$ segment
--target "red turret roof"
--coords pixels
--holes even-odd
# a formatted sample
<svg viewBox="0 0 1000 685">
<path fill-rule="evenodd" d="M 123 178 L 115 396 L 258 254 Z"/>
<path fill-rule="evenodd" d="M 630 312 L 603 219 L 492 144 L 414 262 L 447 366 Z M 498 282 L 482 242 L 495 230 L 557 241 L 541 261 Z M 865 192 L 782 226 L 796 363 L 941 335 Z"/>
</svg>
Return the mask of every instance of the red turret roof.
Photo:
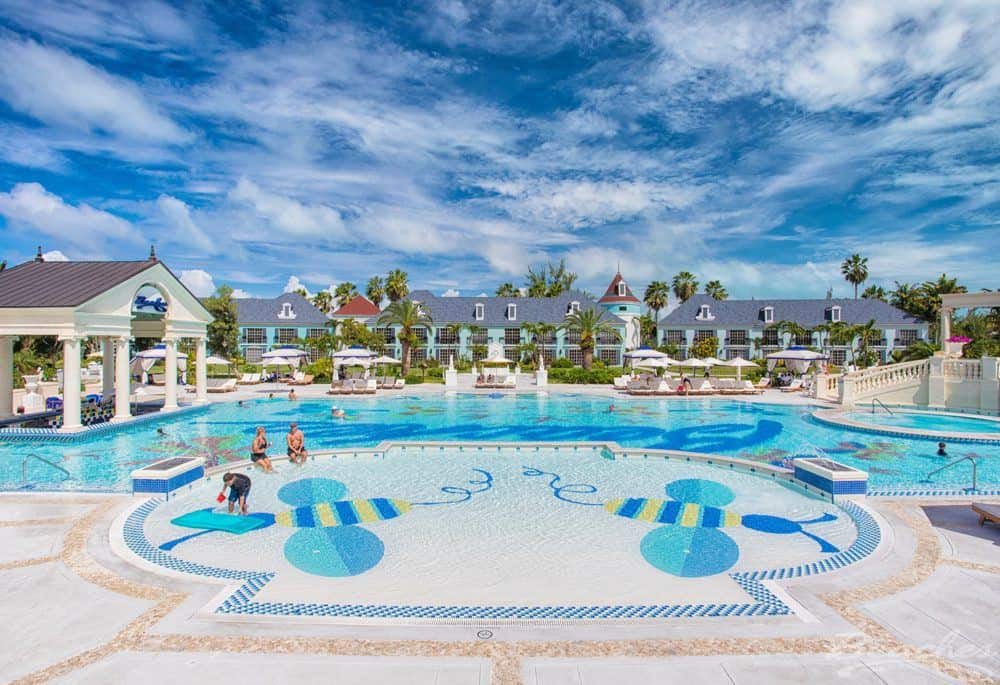
<svg viewBox="0 0 1000 685">
<path fill-rule="evenodd" d="M 333 316 L 348 316 L 367 317 L 379 315 L 381 312 L 379 308 L 364 296 L 358 295 L 334 312 Z"/>
<path fill-rule="evenodd" d="M 600 298 L 599 303 L 622 302 L 631 302 L 640 304 L 640 302 L 633 293 L 626 282 L 626 295 L 622 296 L 618 295 L 618 285 L 624 280 L 620 272 L 618 272 L 608 287 L 604 295 Z"/>
</svg>

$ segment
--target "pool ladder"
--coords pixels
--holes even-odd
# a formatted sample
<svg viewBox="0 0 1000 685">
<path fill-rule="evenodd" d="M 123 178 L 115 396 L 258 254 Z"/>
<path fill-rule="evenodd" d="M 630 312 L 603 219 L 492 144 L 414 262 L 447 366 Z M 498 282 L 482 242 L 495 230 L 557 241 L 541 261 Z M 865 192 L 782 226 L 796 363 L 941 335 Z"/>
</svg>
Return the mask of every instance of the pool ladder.
<svg viewBox="0 0 1000 685">
<path fill-rule="evenodd" d="M 925 476 L 925 480 L 929 480 L 931 476 L 935 475 L 964 461 L 969 461 L 972 465 L 972 484 L 971 491 L 973 492 L 977 491 L 977 461 L 970 456 L 963 456 L 929 473 Z"/>
<path fill-rule="evenodd" d="M 30 459 L 35 459 L 44 463 L 56 469 L 64 474 L 63 481 L 68 479 L 72 476 L 66 469 L 50 460 L 33 453 L 32 453 L 25 456 L 22 462 L 22 487 L 27 486 L 28 482 L 27 477 L 27 465 Z"/>
<path fill-rule="evenodd" d="M 872 401 L 872 413 L 874 414 L 876 410 L 876 404 L 882 407 L 888 414 L 892 415 L 894 413 L 880 400 L 875 397 Z"/>
</svg>

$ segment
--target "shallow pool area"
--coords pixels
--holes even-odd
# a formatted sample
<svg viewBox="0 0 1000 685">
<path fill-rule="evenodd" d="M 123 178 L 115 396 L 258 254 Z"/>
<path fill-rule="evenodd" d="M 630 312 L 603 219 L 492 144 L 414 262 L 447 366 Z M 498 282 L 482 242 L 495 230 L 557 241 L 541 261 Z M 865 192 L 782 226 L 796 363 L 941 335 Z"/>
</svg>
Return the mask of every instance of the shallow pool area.
<svg viewBox="0 0 1000 685">
<path fill-rule="evenodd" d="M 764 477 L 696 463 L 658 459 L 611 459 L 599 449 L 487 448 L 395 448 L 380 456 L 319 458 L 302 467 L 283 463 L 277 475 L 252 474 L 249 517 L 232 516 L 214 500 L 222 481 L 218 475 L 165 503 L 155 499 L 138 507 L 121 525 L 121 547 L 125 556 L 144 566 L 231 584 L 236 588 L 211 610 L 217 614 L 427 619 L 500 618 L 663 618 L 692 611 L 694 606 L 713 607 L 708 615 L 783 614 L 789 609 L 758 582 L 761 578 L 816 574 L 860 559 L 877 544 L 877 528 L 856 504 L 852 512 Z M 258 527 L 238 534 L 183 526 L 193 512 L 221 519 L 251 521 Z"/>
<path fill-rule="evenodd" d="M 855 411 L 843 413 L 843 418 L 877 427 L 899 428 L 948 433 L 983 433 L 1000 434 L 1000 420 L 994 417 L 967 416 L 945 413 L 938 413 L 923 411 L 911 411 L 900 409 L 882 410 L 876 411 Z"/>
</svg>

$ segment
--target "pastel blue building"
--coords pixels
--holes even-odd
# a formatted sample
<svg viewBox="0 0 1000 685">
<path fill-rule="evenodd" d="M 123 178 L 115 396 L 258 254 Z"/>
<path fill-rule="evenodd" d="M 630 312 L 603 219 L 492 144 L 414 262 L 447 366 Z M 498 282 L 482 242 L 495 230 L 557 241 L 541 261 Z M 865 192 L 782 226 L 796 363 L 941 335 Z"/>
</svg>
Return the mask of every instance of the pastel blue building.
<svg viewBox="0 0 1000 685">
<path fill-rule="evenodd" d="M 241 298 L 233 300 L 237 307 L 239 331 L 239 346 L 241 355 L 250 363 L 260 363 L 263 352 L 290 344 L 297 339 L 318 338 L 329 332 L 327 325 L 331 319 L 308 300 L 298 293 L 286 293 L 276 298 Z M 310 362 L 319 357 L 317 351 L 310 351 Z"/>
</svg>

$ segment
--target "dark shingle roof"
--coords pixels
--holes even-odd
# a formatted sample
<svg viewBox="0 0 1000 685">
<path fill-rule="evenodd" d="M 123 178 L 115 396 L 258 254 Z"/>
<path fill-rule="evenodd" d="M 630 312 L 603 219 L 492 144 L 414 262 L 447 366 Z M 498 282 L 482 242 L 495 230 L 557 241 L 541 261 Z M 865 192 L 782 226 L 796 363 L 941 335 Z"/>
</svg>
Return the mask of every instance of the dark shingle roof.
<svg viewBox="0 0 1000 685">
<path fill-rule="evenodd" d="M 285 327 L 295 327 L 315 325 L 325 326 L 329 320 L 327 316 L 312 304 L 308 299 L 297 293 L 285 293 L 275 298 L 234 298 L 237 308 L 239 325 L 258 324 Z M 291 303 L 295 318 L 279 318 L 278 314 L 282 311 L 282 307 L 285 302 Z"/>
<path fill-rule="evenodd" d="M 708 295 L 700 294 L 692 297 L 660 321 L 660 327 L 701 326 L 708 328 L 733 326 L 764 327 L 763 310 L 767 306 L 773 307 L 773 323 L 788 319 L 806 327 L 813 327 L 828 322 L 827 309 L 833 306 L 841 306 L 841 320 L 850 324 L 862 324 L 874 319 L 877 324 L 894 325 L 919 325 L 925 322 L 883 301 L 871 299 L 790 299 L 716 300 Z M 710 320 L 696 318 L 703 304 L 709 305 L 711 315 L 715 317 Z"/>
<path fill-rule="evenodd" d="M 158 264 L 155 260 L 137 261 L 115 261 L 93 262 L 79 261 L 57 262 L 29 261 L 0 272 L 0 308 L 71 307 L 79 306 L 114 286 Z"/>
<path fill-rule="evenodd" d="M 551 298 L 523 297 L 512 298 L 500 297 L 439 297 L 426 290 L 410 292 L 410 299 L 421 303 L 429 312 L 435 324 L 464 323 L 486 327 L 514 326 L 524 323 L 541 322 L 560 325 L 564 320 L 571 302 L 579 301 L 581 310 L 597 309 L 604 311 L 593 299 L 582 293 L 573 291 Z M 507 304 L 517 304 L 516 320 L 511 321 L 506 318 Z M 605 319 L 609 324 L 625 326 L 625 322 L 614 315 L 606 314 Z M 475 304 L 484 304 L 484 320 L 475 320 Z"/>
</svg>

